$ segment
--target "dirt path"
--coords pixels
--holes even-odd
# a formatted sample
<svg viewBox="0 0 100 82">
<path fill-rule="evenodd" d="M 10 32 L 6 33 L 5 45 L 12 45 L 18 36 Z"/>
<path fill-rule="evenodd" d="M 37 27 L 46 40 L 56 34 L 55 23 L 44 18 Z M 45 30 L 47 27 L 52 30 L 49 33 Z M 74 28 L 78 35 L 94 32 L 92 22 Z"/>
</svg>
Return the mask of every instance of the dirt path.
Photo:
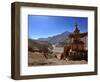
<svg viewBox="0 0 100 82">
<path fill-rule="evenodd" d="M 53 46 L 53 52 L 57 52 L 62 53 L 64 49 L 63 47 L 56 47 L 54 44 Z"/>
</svg>

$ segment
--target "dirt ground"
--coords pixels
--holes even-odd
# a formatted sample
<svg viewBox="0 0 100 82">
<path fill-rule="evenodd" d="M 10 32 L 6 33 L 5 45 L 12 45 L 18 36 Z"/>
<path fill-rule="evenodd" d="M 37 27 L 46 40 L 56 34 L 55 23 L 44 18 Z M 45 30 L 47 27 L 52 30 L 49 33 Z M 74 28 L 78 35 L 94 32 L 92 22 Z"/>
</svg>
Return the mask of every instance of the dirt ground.
<svg viewBox="0 0 100 82">
<path fill-rule="evenodd" d="M 31 66 L 45 65 L 64 65 L 77 64 L 87 64 L 87 61 L 84 60 L 74 61 L 66 59 L 67 60 L 62 60 L 60 59 L 61 55 L 62 52 L 63 54 L 64 48 L 62 47 L 56 47 L 57 46 L 53 45 L 53 53 L 49 55 L 54 57 L 49 58 L 47 58 L 42 54 L 44 53 L 34 52 L 28 52 L 28 65 Z M 55 56 L 56 56 L 56 57 L 55 58 Z"/>
<path fill-rule="evenodd" d="M 43 65 L 41 66 L 48 65 L 64 65 L 77 64 L 86 64 L 88 63 L 84 60 L 78 61 L 66 60 L 68 59 L 64 60 L 60 60 L 54 57 L 52 58 L 46 59 L 43 55 L 42 53 L 34 52 L 36 53 L 30 52 L 29 51 L 28 60 L 28 65 L 31 66 L 36 66 Z"/>
</svg>

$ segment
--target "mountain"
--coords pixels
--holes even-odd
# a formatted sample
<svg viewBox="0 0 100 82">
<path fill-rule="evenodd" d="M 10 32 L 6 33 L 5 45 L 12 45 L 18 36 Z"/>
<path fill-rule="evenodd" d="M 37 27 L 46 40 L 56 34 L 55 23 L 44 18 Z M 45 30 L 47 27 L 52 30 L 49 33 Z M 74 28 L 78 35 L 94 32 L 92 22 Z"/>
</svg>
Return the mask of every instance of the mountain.
<svg viewBox="0 0 100 82">
<path fill-rule="evenodd" d="M 28 39 L 28 47 L 29 51 L 37 50 L 40 51 L 38 50 L 42 51 L 46 50 L 47 52 L 49 47 L 49 49 L 52 49 L 52 44 L 51 44 L 47 41 L 42 41 L 36 40 Z"/>
<path fill-rule="evenodd" d="M 62 47 L 63 46 L 67 43 L 69 43 L 69 41 L 70 41 L 68 37 L 70 33 L 71 32 L 65 31 L 67 32 L 64 32 L 60 34 L 50 37 L 46 38 L 40 38 L 36 40 L 30 39 L 28 39 L 28 44 L 29 50 L 35 50 L 33 49 L 43 50 L 44 48 L 47 49 L 47 48 L 52 49 L 52 45 L 58 46 Z"/>
<path fill-rule="evenodd" d="M 52 44 L 57 44 L 55 45 L 63 44 L 64 46 L 65 43 L 69 43 L 69 38 L 68 37 L 70 33 L 71 32 L 65 31 L 67 32 L 64 32 L 60 34 L 50 37 L 46 38 L 40 38 L 37 40 L 42 41 L 47 41 L 51 43 Z"/>
</svg>

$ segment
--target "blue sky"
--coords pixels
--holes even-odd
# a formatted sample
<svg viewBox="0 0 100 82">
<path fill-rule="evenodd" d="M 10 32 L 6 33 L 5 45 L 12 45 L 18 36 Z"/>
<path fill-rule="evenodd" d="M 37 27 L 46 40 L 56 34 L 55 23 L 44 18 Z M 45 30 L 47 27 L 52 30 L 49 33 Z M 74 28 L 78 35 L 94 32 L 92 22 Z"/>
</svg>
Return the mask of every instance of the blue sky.
<svg viewBox="0 0 100 82">
<path fill-rule="evenodd" d="M 80 30 L 80 32 L 87 32 L 88 24 L 88 18 L 86 17 L 74 17 L 60 16 L 47 16 L 29 15 L 28 18 L 28 38 L 35 39 L 41 38 L 45 38 L 59 34 L 60 34 L 66 31 L 73 32 L 75 27 L 75 23 L 77 23 Z"/>
</svg>

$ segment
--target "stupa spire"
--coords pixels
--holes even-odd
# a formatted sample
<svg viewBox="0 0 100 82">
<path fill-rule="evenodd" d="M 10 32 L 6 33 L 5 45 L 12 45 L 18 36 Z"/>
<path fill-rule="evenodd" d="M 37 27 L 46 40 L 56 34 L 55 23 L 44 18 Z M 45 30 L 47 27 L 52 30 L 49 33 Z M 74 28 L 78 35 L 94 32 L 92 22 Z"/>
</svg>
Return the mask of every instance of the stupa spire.
<svg viewBox="0 0 100 82">
<path fill-rule="evenodd" d="M 79 33 L 80 31 L 78 27 L 78 24 L 76 22 L 75 25 L 74 33 Z"/>
</svg>

